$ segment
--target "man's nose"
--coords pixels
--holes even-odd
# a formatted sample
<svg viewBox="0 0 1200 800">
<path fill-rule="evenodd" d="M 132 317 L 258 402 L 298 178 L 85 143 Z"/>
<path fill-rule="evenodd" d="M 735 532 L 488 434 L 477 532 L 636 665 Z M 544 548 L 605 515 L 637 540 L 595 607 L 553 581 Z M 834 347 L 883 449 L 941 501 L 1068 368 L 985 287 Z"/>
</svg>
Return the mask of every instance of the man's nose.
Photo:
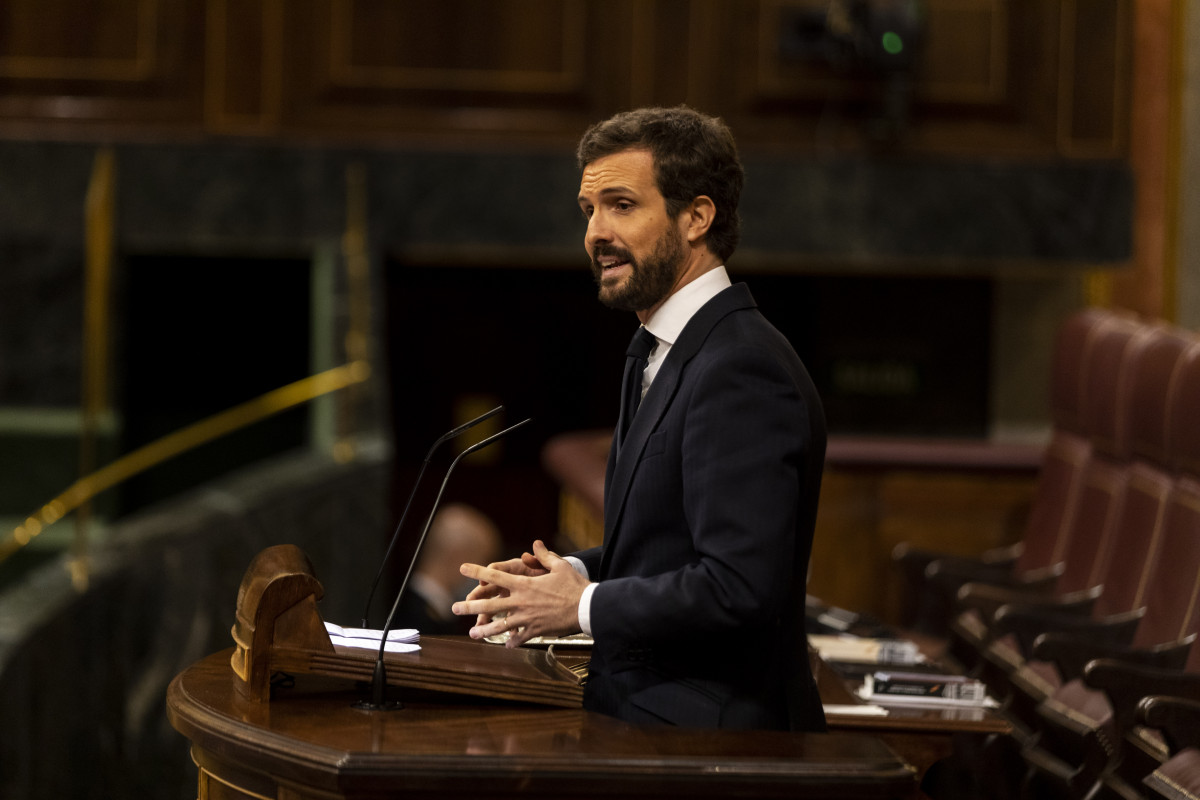
<svg viewBox="0 0 1200 800">
<path fill-rule="evenodd" d="M 598 211 L 590 217 L 585 234 L 585 246 L 589 254 L 597 244 L 608 243 L 612 241 L 610 228 L 605 221 L 605 215 Z"/>
</svg>

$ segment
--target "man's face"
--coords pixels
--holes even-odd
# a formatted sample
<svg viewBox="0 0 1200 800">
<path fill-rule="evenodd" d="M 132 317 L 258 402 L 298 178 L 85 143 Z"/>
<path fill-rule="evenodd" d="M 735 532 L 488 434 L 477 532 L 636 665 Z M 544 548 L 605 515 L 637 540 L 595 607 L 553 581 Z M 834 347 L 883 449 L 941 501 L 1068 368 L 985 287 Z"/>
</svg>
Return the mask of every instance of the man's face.
<svg viewBox="0 0 1200 800">
<path fill-rule="evenodd" d="M 599 289 L 599 299 L 606 305 L 620 310 L 641 311 L 653 307 L 671 293 L 685 263 L 686 251 L 683 235 L 676 220 L 668 216 L 664 200 L 655 183 L 652 156 L 647 149 L 630 149 L 597 159 L 584 167 L 578 200 L 588 224 L 585 236 L 585 248 L 591 259 L 591 267 Z"/>
</svg>

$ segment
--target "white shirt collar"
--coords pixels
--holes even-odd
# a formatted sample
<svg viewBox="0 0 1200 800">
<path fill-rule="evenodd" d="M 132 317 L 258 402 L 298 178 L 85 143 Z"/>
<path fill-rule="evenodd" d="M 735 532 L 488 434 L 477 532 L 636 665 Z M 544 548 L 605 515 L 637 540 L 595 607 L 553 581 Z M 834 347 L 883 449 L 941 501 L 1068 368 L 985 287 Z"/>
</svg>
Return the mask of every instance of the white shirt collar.
<svg viewBox="0 0 1200 800">
<path fill-rule="evenodd" d="M 669 345 L 673 345 L 691 317 L 704 305 L 723 290 L 731 286 L 731 281 L 724 266 L 720 266 L 705 273 L 682 287 L 667 298 L 646 323 L 645 327 L 659 340 Z"/>
</svg>

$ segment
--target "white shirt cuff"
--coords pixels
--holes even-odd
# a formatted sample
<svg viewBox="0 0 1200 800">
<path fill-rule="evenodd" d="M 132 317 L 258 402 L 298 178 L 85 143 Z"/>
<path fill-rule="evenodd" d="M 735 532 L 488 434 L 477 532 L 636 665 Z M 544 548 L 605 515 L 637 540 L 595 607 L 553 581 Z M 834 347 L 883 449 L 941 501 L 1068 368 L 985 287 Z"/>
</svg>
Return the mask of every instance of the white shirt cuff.
<svg viewBox="0 0 1200 800">
<path fill-rule="evenodd" d="M 580 625 L 582 632 L 589 636 L 592 635 L 590 620 L 590 608 L 591 596 L 597 584 L 590 582 L 581 595 L 577 612 Z M 568 555 L 563 558 L 580 574 L 585 578 L 589 578 L 589 574 L 585 564 L 578 558 Z"/>
<path fill-rule="evenodd" d="M 590 618 L 590 607 L 591 599 L 595 589 L 599 584 L 595 582 L 587 584 L 582 594 L 579 602 L 578 613 L 579 621 L 582 632 L 589 636 L 593 635 Z"/>
</svg>

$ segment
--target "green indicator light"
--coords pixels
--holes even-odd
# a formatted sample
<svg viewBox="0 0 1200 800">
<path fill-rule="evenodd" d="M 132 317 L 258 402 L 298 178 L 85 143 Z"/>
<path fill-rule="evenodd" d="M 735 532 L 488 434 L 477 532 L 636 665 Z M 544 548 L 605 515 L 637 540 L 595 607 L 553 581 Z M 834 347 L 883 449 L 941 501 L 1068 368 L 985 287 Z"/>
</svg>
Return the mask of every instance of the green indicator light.
<svg viewBox="0 0 1200 800">
<path fill-rule="evenodd" d="M 903 40 L 896 32 L 885 32 L 882 37 L 882 46 L 885 51 L 890 54 L 895 55 L 899 54 L 903 49 Z"/>
</svg>

